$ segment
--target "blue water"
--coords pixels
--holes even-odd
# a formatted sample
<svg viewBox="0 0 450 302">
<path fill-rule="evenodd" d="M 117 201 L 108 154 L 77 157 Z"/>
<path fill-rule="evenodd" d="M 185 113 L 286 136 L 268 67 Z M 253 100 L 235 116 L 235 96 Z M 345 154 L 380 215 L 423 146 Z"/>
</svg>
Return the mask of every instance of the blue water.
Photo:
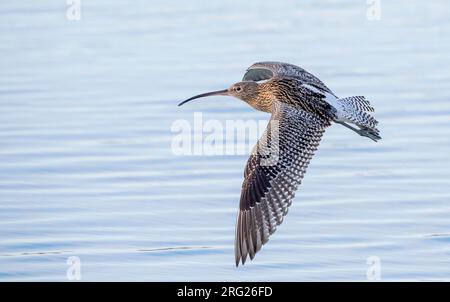
<svg viewBox="0 0 450 302">
<path fill-rule="evenodd" d="M 81 1 L 81 21 L 68 21 L 66 0 L 1 2 L 0 13 L 0 281 L 67 280 L 68 258 L 75 255 L 81 262 L 81 280 L 217 281 L 253 281 L 367 280 L 368 257 L 377 256 L 380 261 L 381 280 L 450 280 L 450 61 L 450 22 L 448 1 L 381 1 L 381 20 L 368 21 L 366 1 L 222 1 L 121 1 Z M 269 117 L 232 98 L 210 98 L 179 108 L 175 104 L 192 95 L 211 90 L 222 89 L 240 80 L 248 65 L 268 59 L 298 64 L 318 76 L 339 96 L 364 95 L 374 104 L 383 139 L 377 144 L 336 125 L 328 129 L 285 220 L 254 261 L 236 269 L 234 262 L 234 226 L 246 156 L 178 156 L 171 153 L 172 123 L 180 118 L 192 121 L 194 112 L 203 112 L 203 119 L 265 119 Z"/>
</svg>

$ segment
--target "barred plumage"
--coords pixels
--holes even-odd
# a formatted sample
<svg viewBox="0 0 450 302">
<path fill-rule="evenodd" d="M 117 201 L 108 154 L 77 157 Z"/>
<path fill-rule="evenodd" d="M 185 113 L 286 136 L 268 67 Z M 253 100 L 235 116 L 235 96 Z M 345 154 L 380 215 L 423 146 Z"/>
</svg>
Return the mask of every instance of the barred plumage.
<svg viewBox="0 0 450 302">
<path fill-rule="evenodd" d="M 197 95 L 179 104 L 181 105 L 196 98 L 214 95 L 229 95 L 241 99 L 257 110 L 272 113 L 268 127 L 251 154 L 244 171 L 244 177 L 236 226 L 235 247 L 235 255 L 236 265 L 244 264 L 248 256 L 252 259 L 282 222 L 294 197 L 295 193 L 318 146 L 325 129 L 333 122 L 341 124 L 363 136 L 368 137 L 375 141 L 380 139 L 377 120 L 369 113 L 375 110 L 363 96 L 356 96 L 339 99 L 323 82 L 305 70 L 292 64 L 273 62 L 262 62 L 251 65 L 244 76 L 243 81 L 235 84 L 228 89 Z"/>
<path fill-rule="evenodd" d="M 274 233 L 278 225 L 280 225 L 290 206 L 296 190 L 317 147 L 325 129 L 330 123 L 319 118 L 314 114 L 305 112 L 290 105 L 278 101 L 274 102 L 272 115 L 269 125 L 274 121 L 279 121 L 279 148 L 278 161 L 273 165 L 266 165 L 261 162 L 266 152 L 261 152 L 260 148 L 255 148 L 247 163 L 241 195 L 240 206 L 237 220 L 235 248 L 236 254 L 236 266 L 241 260 L 244 264 L 248 254 L 252 260 L 255 255 L 268 240 L 270 235 Z M 260 141 L 265 140 L 268 135 L 271 140 L 271 131 L 268 126 Z M 262 147 L 258 142 L 257 146 Z M 266 143 L 262 145 L 263 149 Z"/>
</svg>

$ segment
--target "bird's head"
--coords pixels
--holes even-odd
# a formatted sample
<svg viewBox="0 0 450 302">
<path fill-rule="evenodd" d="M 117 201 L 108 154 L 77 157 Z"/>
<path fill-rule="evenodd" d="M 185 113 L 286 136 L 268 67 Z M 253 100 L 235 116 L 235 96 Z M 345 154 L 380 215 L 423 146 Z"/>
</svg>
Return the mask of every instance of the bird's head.
<svg viewBox="0 0 450 302">
<path fill-rule="evenodd" d="M 242 81 L 244 82 L 239 82 L 232 85 L 227 89 L 210 92 L 205 93 L 194 96 L 180 103 L 179 106 L 180 106 L 192 100 L 199 98 L 210 96 L 220 95 L 227 96 L 232 96 L 242 100 L 246 102 L 250 102 L 251 100 L 255 98 L 258 92 L 258 88 L 259 84 L 253 81 Z"/>
</svg>

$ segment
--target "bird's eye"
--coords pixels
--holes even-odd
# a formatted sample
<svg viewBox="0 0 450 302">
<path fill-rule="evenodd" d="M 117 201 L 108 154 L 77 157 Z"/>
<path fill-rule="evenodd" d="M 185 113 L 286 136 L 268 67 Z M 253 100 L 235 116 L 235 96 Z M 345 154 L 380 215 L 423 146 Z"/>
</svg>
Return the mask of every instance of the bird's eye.
<svg viewBox="0 0 450 302">
<path fill-rule="evenodd" d="M 236 92 L 241 92 L 242 88 L 239 86 L 238 85 L 235 89 Z"/>
</svg>

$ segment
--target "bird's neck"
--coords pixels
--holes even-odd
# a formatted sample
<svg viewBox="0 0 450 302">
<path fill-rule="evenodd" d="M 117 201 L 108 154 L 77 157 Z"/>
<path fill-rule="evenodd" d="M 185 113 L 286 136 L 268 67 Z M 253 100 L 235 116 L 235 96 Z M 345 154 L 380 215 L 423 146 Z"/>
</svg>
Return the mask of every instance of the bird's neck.
<svg viewBox="0 0 450 302">
<path fill-rule="evenodd" d="M 257 90 L 253 96 L 248 98 L 249 99 L 245 100 L 249 105 L 257 110 L 265 112 L 271 112 L 272 108 L 273 101 L 275 100 L 275 96 L 270 92 L 270 90 L 265 89 L 264 84 L 260 84 Z"/>
</svg>

